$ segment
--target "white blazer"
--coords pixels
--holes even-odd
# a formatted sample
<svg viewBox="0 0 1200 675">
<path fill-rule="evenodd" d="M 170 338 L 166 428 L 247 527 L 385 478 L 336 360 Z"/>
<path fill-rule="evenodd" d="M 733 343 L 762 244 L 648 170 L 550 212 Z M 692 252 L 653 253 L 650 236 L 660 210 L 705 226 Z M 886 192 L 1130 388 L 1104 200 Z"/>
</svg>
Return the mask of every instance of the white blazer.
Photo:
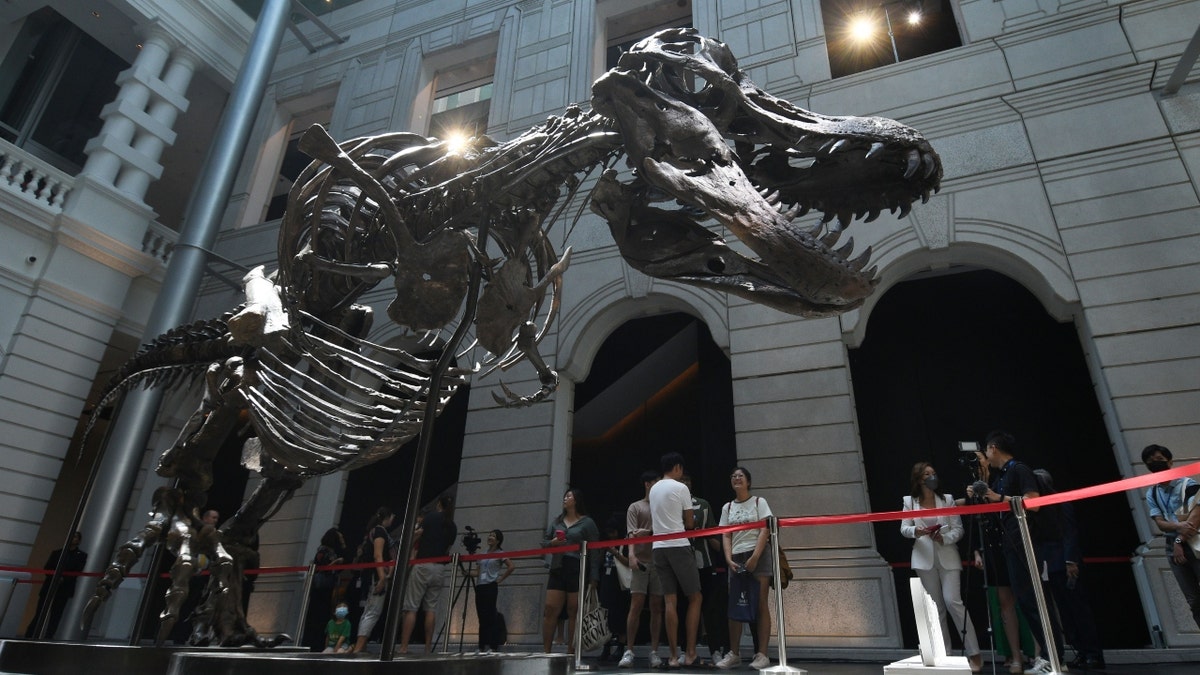
<svg viewBox="0 0 1200 675">
<path fill-rule="evenodd" d="M 962 562 L 956 543 L 963 537 L 963 526 L 959 515 L 925 518 L 917 517 L 902 519 L 900 528 L 902 536 L 915 540 L 911 557 L 911 567 L 916 570 L 928 570 L 933 568 L 935 563 L 942 570 L 962 570 Z M 935 523 L 943 525 L 940 531 L 944 544 L 938 545 L 931 536 L 916 537 L 916 530 L 934 525 Z M 904 496 L 903 501 L 903 511 L 921 511 L 921 505 L 910 496 Z M 946 494 L 939 497 L 938 508 L 955 506 L 952 495 Z"/>
</svg>

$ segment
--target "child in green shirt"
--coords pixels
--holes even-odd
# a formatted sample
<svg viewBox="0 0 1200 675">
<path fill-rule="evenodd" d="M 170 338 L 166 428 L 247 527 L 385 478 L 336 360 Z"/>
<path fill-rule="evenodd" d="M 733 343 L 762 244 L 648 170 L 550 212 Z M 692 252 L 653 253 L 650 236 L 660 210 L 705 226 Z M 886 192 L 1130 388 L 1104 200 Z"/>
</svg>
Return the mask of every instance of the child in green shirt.
<svg viewBox="0 0 1200 675">
<path fill-rule="evenodd" d="M 329 620 L 325 628 L 326 646 L 324 653 L 345 653 L 351 651 L 350 638 L 352 631 L 350 622 L 347 618 L 349 611 L 347 604 L 343 602 L 336 606 L 333 619 Z"/>
</svg>

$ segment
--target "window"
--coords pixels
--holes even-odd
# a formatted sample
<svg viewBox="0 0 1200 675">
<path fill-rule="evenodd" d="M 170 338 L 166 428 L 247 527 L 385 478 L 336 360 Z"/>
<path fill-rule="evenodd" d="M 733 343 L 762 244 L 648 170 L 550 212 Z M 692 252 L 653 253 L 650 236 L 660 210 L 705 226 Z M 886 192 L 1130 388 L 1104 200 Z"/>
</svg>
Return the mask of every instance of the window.
<svg viewBox="0 0 1200 675">
<path fill-rule="evenodd" d="M 288 194 L 294 182 L 301 172 L 314 160 L 298 149 L 299 138 L 314 124 L 321 124 L 328 127 L 330 121 L 331 111 L 327 106 L 293 118 L 289 127 L 287 140 L 265 216 L 264 223 L 281 218 L 286 208 Z"/>
<path fill-rule="evenodd" d="M 836 78 L 962 46 L 952 0 L 824 0 L 820 0 L 832 78 Z"/>
<path fill-rule="evenodd" d="M 84 147 L 88 141 L 99 133 L 103 123 L 99 116 L 101 109 L 116 98 L 118 91 L 116 77 L 128 64 L 60 15 L 47 7 L 26 18 L 0 68 L 0 137 L 68 172 L 77 173 L 85 161 Z"/>
<path fill-rule="evenodd" d="M 671 0 L 670 2 L 660 2 L 625 13 L 607 17 L 605 28 L 606 41 L 605 68 L 610 69 L 616 66 L 620 56 L 638 41 L 662 29 L 676 27 L 692 27 L 691 3 L 686 1 Z"/>
<path fill-rule="evenodd" d="M 496 60 L 495 55 L 437 74 L 434 85 L 434 94 L 428 133 L 439 138 L 447 138 L 455 135 L 478 136 L 485 134 L 487 130 Z"/>
</svg>

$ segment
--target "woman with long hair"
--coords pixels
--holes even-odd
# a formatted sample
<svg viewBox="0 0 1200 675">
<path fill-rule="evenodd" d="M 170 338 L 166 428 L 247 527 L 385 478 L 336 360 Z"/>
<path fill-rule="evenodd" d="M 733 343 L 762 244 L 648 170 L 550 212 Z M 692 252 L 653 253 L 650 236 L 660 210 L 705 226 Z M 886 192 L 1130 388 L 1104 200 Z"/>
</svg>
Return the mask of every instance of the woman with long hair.
<svg viewBox="0 0 1200 675">
<path fill-rule="evenodd" d="M 575 653 L 575 628 L 580 588 L 579 582 L 580 558 L 578 550 L 566 552 L 554 554 L 551 560 L 543 618 L 543 642 L 545 651 L 550 653 L 555 629 L 559 615 L 565 606 L 568 617 L 568 653 Z M 599 529 L 593 520 L 586 514 L 581 493 L 578 488 L 570 488 L 563 494 L 561 514 L 548 526 L 542 546 L 547 547 L 572 544 L 577 547 L 584 541 L 599 541 Z M 594 587 L 598 583 L 602 554 L 589 555 L 589 570 L 588 583 Z"/>
<path fill-rule="evenodd" d="M 325 647 L 325 637 L 322 629 L 332 613 L 335 605 L 333 597 L 337 582 L 337 572 L 330 570 L 319 570 L 315 573 L 311 588 L 304 636 L 312 651 L 321 652 Z M 345 541 L 338 527 L 331 527 L 323 535 L 312 563 L 318 567 L 341 564 L 343 560 Z"/>
<path fill-rule="evenodd" d="M 771 624 L 768 595 L 775 568 L 774 558 L 769 543 L 769 533 L 766 527 L 722 534 L 722 543 L 731 581 L 735 575 L 751 575 L 756 582 L 757 596 L 756 626 L 758 635 L 753 636 L 756 652 L 750 664 L 752 668 L 760 670 L 769 666 L 770 661 L 765 652 L 769 643 Z M 730 481 L 736 498 L 722 507 L 719 525 L 724 526 L 760 522 L 773 515 L 766 500 L 751 494 L 752 479 L 749 470 L 739 465 L 732 471 Z M 741 662 L 739 651 L 744 619 L 736 620 L 731 617 L 729 621 L 730 650 L 716 665 L 723 670 L 740 666 Z"/>
<path fill-rule="evenodd" d="M 497 612 L 498 587 L 514 570 L 514 563 L 509 558 L 487 558 L 479 561 L 475 601 L 479 628 L 478 647 L 480 651 L 497 651 L 504 645 L 499 632 L 499 618 Z M 495 553 L 501 550 L 504 534 L 500 529 L 490 531 L 487 537 L 488 553 Z"/>
<path fill-rule="evenodd" d="M 914 540 L 910 566 L 936 605 L 947 652 L 952 649 L 946 616 L 950 613 L 963 640 L 964 648 L 972 673 L 982 670 L 982 658 L 976 633 L 961 597 L 962 560 L 956 545 L 963 535 L 963 525 L 958 515 L 922 516 L 915 514 L 901 521 L 900 529 L 903 536 Z M 951 507 L 956 504 L 952 495 L 936 493 L 939 483 L 935 468 L 928 462 L 918 462 L 912 468 L 910 474 L 910 494 L 903 497 L 903 511 L 910 512 Z"/>
<path fill-rule="evenodd" d="M 368 558 L 378 565 L 363 571 L 362 588 L 368 599 L 359 623 L 356 641 L 353 652 L 358 653 L 363 651 L 378 620 L 382 614 L 387 597 L 387 586 L 393 566 L 381 565 L 393 559 L 392 542 L 389 531 L 394 522 L 394 514 L 389 507 L 380 507 L 367 523 L 367 532 L 361 545 L 364 558 Z"/>
</svg>

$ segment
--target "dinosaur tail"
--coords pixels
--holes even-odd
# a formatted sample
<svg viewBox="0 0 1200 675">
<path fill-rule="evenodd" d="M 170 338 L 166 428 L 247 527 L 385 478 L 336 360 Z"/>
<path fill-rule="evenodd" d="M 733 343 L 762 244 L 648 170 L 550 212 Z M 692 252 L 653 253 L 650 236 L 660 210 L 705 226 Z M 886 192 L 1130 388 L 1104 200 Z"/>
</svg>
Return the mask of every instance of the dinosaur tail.
<svg viewBox="0 0 1200 675">
<path fill-rule="evenodd" d="M 192 382 L 205 371 L 209 364 L 234 356 L 246 356 L 253 348 L 243 344 L 232 344 L 226 320 L 222 318 L 202 320 L 172 329 L 146 344 L 118 370 L 105 386 L 92 409 L 82 438 L 86 440 L 104 408 L 120 395 L 138 386 L 171 388 Z"/>
</svg>

